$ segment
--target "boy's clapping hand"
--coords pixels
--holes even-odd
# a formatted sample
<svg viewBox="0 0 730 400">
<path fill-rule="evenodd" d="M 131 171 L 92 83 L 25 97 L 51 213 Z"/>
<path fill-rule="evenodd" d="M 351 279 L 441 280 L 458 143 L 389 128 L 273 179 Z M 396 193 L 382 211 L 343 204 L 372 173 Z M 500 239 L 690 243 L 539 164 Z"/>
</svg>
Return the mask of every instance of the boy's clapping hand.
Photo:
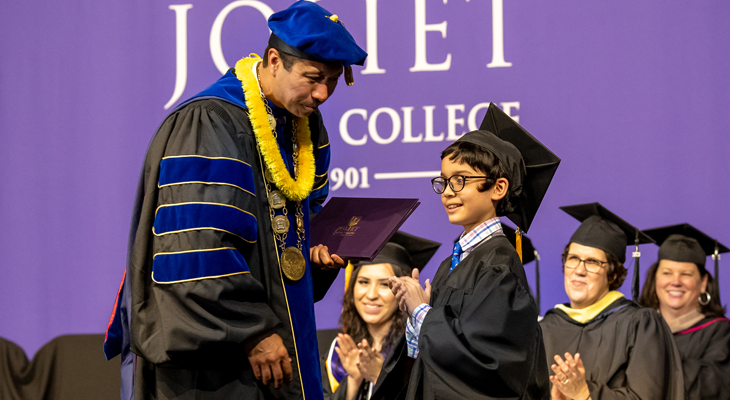
<svg viewBox="0 0 730 400">
<path fill-rule="evenodd" d="M 397 277 L 393 276 L 389 277 L 389 287 L 396 297 L 400 309 L 410 316 L 415 308 L 424 303 L 428 304 L 430 302 L 431 286 L 428 278 L 425 282 L 425 291 L 419 282 L 419 269 L 414 269 L 412 273 L 412 277 Z"/>
</svg>

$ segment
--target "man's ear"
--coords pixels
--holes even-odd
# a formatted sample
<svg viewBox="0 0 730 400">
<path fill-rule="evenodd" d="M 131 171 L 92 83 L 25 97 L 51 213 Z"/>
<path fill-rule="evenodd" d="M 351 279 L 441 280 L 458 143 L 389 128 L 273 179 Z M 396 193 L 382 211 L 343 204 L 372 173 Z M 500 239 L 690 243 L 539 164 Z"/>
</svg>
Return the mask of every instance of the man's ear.
<svg viewBox="0 0 730 400">
<path fill-rule="evenodd" d="M 498 178 L 492 188 L 491 201 L 499 201 L 505 197 L 509 189 L 509 181 L 505 178 Z"/>
<path fill-rule="evenodd" d="M 268 57 L 268 61 L 267 68 L 272 75 L 275 76 L 278 70 L 282 63 L 278 50 L 274 48 L 270 48 L 268 52 L 265 56 Z"/>
</svg>

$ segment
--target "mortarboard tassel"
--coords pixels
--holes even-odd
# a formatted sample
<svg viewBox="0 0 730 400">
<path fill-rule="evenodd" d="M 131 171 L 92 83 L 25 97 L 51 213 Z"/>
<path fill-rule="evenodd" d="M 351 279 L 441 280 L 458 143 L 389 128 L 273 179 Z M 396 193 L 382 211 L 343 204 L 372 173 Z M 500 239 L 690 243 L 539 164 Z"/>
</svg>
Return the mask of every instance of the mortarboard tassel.
<svg viewBox="0 0 730 400">
<path fill-rule="evenodd" d="M 354 80 L 352 68 L 351 66 L 345 66 L 344 69 L 344 75 L 345 81 L 348 86 L 352 86 L 354 84 Z"/>
<path fill-rule="evenodd" d="M 719 295 L 720 297 L 719 282 L 719 259 L 720 261 L 719 246 L 717 240 L 715 240 L 715 244 L 714 253 L 712 254 L 712 258 L 714 262 L 714 279 L 715 291 L 717 298 L 717 303 L 721 305 Z"/>
<path fill-rule="evenodd" d="M 516 250 L 521 262 L 522 262 L 523 257 L 522 256 L 522 232 L 521 230 L 518 226 L 515 231 L 516 238 L 515 242 L 515 246 Z"/>
<path fill-rule="evenodd" d="M 632 298 L 635 302 L 639 302 L 640 288 L 640 262 L 639 241 L 639 231 L 640 230 L 636 229 L 635 246 L 635 251 L 631 254 L 635 261 L 634 264 L 634 272 L 632 282 Z"/>
<path fill-rule="evenodd" d="M 345 282 L 344 289 L 346 293 L 348 288 L 348 287 L 351 276 L 353 269 L 353 265 L 349 260 L 348 262 L 345 271 Z"/>
</svg>

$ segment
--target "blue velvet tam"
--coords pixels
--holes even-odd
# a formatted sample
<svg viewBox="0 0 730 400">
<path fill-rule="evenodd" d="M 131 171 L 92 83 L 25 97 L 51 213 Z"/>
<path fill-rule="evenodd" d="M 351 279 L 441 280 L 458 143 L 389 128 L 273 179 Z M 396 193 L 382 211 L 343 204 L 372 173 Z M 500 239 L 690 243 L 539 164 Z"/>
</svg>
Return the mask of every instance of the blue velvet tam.
<svg viewBox="0 0 730 400">
<path fill-rule="evenodd" d="M 333 62 L 340 62 L 346 69 L 346 75 L 351 65 L 363 65 L 367 55 L 357 44 L 338 17 L 315 3 L 301 0 L 296 2 L 288 8 L 272 15 L 268 21 L 268 25 L 272 32 L 269 42 L 270 46 L 278 50 L 304 59 L 328 63 Z"/>
</svg>

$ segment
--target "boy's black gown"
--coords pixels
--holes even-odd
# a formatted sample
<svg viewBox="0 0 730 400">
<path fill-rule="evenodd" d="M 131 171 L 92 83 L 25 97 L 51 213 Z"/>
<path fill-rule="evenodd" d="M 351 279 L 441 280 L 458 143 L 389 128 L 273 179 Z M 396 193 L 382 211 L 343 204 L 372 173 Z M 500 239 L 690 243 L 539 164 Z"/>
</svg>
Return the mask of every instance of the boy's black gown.
<svg viewBox="0 0 730 400">
<path fill-rule="evenodd" d="M 215 84 L 179 107 L 166 118 L 150 143 L 140 179 L 131 230 L 126 284 L 119 293 L 131 293 L 127 301 L 119 301 L 110 327 L 131 331 L 131 352 L 137 355 L 134 367 L 123 371 L 123 393 L 129 395 L 129 374 L 134 373 L 134 399 L 232 399 L 293 398 L 322 399 L 322 393 L 313 303 L 324 295 L 337 273 L 313 270 L 309 264 L 309 211 L 319 211 L 328 191 L 329 140 L 318 111 L 309 117 L 315 160 L 315 184 L 309 197 L 302 202 L 306 235 L 303 250 L 307 264 L 305 276 L 297 282 L 289 281 L 280 271 L 277 249 L 271 225 L 262 163 L 244 101 L 240 82 L 231 70 Z M 267 388 L 254 378 L 244 345 L 247 340 L 273 333 L 280 335 L 292 359 L 293 380 L 281 389 Z M 277 138 L 284 162 L 291 173 L 292 165 L 291 114 L 271 105 L 278 120 Z M 294 201 L 287 203 L 290 225 L 286 246 L 297 246 Z M 109 358 L 125 350 L 117 334 L 107 336 L 106 352 Z"/>
<path fill-rule="evenodd" d="M 682 359 L 682 363 L 687 399 L 730 399 L 730 320 L 723 318 L 704 318 L 692 327 L 674 334 L 675 343 Z"/>
<path fill-rule="evenodd" d="M 405 336 L 400 340 L 386 359 L 372 399 L 549 399 L 549 381 L 541 330 L 537 321 L 538 310 L 529 290 L 524 270 L 517 254 L 505 236 L 497 234 L 479 245 L 449 274 L 451 258 L 442 262 L 433 280 L 431 298 L 432 309 L 426 315 L 419 334 L 419 354 L 415 361 L 407 356 Z M 410 369 L 410 379 L 404 378 Z"/>
<path fill-rule="evenodd" d="M 629 300 L 621 297 L 604 308 L 596 317 L 585 323 L 578 322 L 559 309 L 550 309 L 540 323 L 543 329 L 545 348 L 549 363 L 554 364 L 553 356 L 579 353 L 586 369 L 586 379 L 593 400 L 622 399 L 664 400 L 671 399 L 684 399 L 682 373 L 669 329 L 659 315 L 652 309 L 644 308 Z"/>
</svg>

